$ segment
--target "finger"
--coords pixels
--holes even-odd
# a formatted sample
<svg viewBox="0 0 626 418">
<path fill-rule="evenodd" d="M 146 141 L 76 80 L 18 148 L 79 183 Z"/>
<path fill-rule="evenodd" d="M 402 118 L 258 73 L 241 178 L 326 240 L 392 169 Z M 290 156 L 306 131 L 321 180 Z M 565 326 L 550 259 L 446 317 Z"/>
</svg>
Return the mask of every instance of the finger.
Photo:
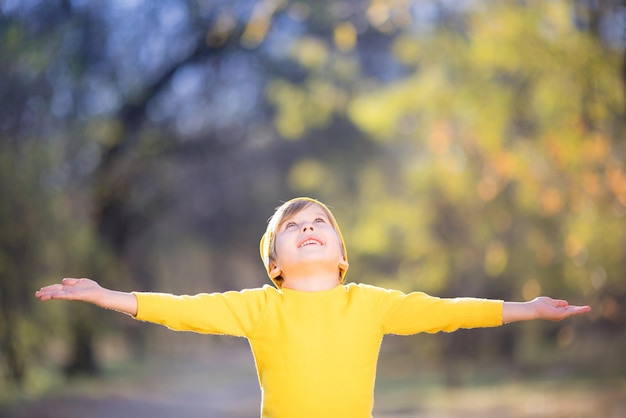
<svg viewBox="0 0 626 418">
<path fill-rule="evenodd" d="M 74 292 L 68 292 L 64 290 L 56 290 L 58 291 L 53 291 L 44 293 L 39 296 L 41 300 L 54 300 L 58 299 L 69 300 L 74 300 L 76 297 Z"/>
<path fill-rule="evenodd" d="M 50 290 L 45 290 L 41 291 L 36 292 L 36 294 L 34 295 L 43 301 L 52 299 L 53 297 L 57 292 L 58 291 Z"/>
<path fill-rule="evenodd" d="M 569 303 L 565 300 L 553 300 L 554 306 L 559 307 L 568 307 L 569 305 Z"/>
<path fill-rule="evenodd" d="M 577 314 L 585 313 L 591 311 L 591 307 L 589 306 L 572 306 L 569 308 L 573 308 L 574 312 Z"/>
<path fill-rule="evenodd" d="M 588 306 L 568 306 L 563 312 L 561 320 L 562 319 L 567 318 L 573 316 L 583 314 L 590 311 L 592 309 Z"/>
<path fill-rule="evenodd" d="M 64 285 L 74 285 L 79 282 L 80 279 L 76 278 L 63 278 L 61 283 Z"/>
<path fill-rule="evenodd" d="M 38 297 L 42 295 L 48 294 L 52 292 L 55 292 L 62 289 L 62 285 L 60 284 L 54 284 L 42 288 L 34 294 Z"/>
<path fill-rule="evenodd" d="M 44 291 L 57 290 L 62 288 L 62 285 L 57 283 L 58 284 L 54 284 L 42 287 L 39 292 Z"/>
<path fill-rule="evenodd" d="M 35 296 L 42 300 L 59 299 L 67 299 L 71 297 L 72 292 L 68 290 L 64 284 L 54 284 L 43 288 L 36 292 L 35 291 Z"/>
</svg>

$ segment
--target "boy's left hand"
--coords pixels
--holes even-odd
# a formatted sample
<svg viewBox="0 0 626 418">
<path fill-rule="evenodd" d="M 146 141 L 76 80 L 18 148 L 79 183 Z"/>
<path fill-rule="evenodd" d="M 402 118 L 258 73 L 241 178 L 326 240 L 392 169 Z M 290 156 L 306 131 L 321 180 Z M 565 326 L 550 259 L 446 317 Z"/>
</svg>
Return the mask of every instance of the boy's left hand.
<svg viewBox="0 0 626 418">
<path fill-rule="evenodd" d="M 591 310 L 590 306 L 579 306 L 571 305 L 565 300 L 558 300 L 547 297 L 538 297 L 528 303 L 532 305 L 536 314 L 538 319 L 544 319 L 554 321 L 559 321 L 572 316 L 582 314 L 590 311 Z"/>
<path fill-rule="evenodd" d="M 543 296 L 528 302 L 504 302 L 502 317 L 503 323 L 507 323 L 526 320 L 539 319 L 544 319 L 554 321 L 559 321 L 572 316 L 582 314 L 590 311 L 592 309 L 588 306 L 580 306 L 570 305 L 566 300 L 558 300 Z"/>
</svg>

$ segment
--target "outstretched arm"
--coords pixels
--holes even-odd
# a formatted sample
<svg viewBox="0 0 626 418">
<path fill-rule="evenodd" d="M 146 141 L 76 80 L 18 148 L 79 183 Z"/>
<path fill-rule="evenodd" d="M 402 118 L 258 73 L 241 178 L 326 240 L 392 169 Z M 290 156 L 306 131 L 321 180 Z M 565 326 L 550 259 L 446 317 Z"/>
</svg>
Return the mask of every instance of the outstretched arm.
<svg viewBox="0 0 626 418">
<path fill-rule="evenodd" d="M 46 300 L 57 299 L 81 301 L 91 303 L 100 307 L 114 310 L 135 316 L 137 313 L 137 301 L 135 296 L 131 293 L 121 292 L 103 288 L 99 284 L 92 280 L 84 278 L 79 279 L 73 278 L 64 278 L 60 283 L 44 287 L 35 293 L 35 296 L 44 301 Z"/>
<path fill-rule="evenodd" d="M 545 319 L 553 321 L 559 321 L 568 317 L 585 313 L 592 309 L 588 306 L 578 306 L 570 305 L 566 300 L 557 300 L 547 297 L 538 297 L 531 301 L 527 302 L 504 302 L 502 317 L 502 322 L 505 323 L 535 319 Z"/>
</svg>

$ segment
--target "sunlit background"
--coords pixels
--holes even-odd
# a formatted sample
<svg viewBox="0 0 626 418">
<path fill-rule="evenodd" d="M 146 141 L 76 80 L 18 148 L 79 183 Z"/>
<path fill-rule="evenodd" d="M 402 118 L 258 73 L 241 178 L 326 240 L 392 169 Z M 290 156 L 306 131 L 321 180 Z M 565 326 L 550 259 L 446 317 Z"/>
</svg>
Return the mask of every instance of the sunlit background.
<svg viewBox="0 0 626 418">
<path fill-rule="evenodd" d="M 490 1 L 348 0 L 344 1 L 228 0 L 2 0 L 0 8 L 0 416 L 15 417 L 248 417 L 258 415 L 260 394 L 246 340 L 173 332 L 79 303 L 36 301 L 34 291 L 63 277 L 92 277 L 108 288 L 190 293 L 232 290 L 268 284 L 257 248 L 268 217 L 280 202 L 299 195 L 317 197 L 332 207 L 346 240 L 351 265 L 347 280 L 442 296 L 474 296 L 523 301 L 545 294 L 592 306 L 592 314 L 558 323 L 534 322 L 446 334 L 384 339 L 376 391 L 376 417 L 626 417 L 626 187 L 625 86 L 626 2 L 616 0 Z"/>
</svg>

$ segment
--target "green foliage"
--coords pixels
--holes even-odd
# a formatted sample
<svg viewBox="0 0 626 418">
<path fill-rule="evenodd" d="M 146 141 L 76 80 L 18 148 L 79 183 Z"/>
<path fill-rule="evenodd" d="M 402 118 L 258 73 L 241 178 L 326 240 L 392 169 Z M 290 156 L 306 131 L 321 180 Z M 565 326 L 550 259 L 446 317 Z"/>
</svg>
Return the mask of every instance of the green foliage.
<svg viewBox="0 0 626 418">
<path fill-rule="evenodd" d="M 195 1 L 172 1 L 169 15 L 156 3 L 107 3 L 40 10 L 26 1 L 3 7 L 0 49 L 2 81 L 0 167 L 0 356 L 9 380 L 27 381 L 28 364 L 47 355 L 44 342 L 49 335 L 61 335 L 66 352 L 77 335 L 88 341 L 98 334 L 96 313 L 62 304 L 35 304 L 32 294 L 38 287 L 66 276 L 89 275 L 111 287 L 138 287 L 142 290 L 228 288 L 265 284 L 256 242 L 273 207 L 294 195 L 311 195 L 331 204 L 342 227 L 351 261 L 348 279 L 437 294 L 527 299 L 546 293 L 594 305 L 595 332 L 614 330 L 625 322 L 626 174 L 624 136 L 624 80 L 619 77 L 624 54 L 598 29 L 616 23 L 608 2 L 601 7 L 563 0 L 546 2 L 481 2 L 449 7 L 446 2 L 376 2 L 260 2 L 251 10 L 216 1 L 214 13 Z M 549 341 L 557 332 L 548 326 L 522 330 L 530 344 L 501 333 L 483 342 L 491 347 L 515 346 L 519 352 L 502 354 L 522 361 L 536 357 L 537 340 Z M 428 351 L 455 358 L 453 343 L 436 340 Z M 560 336 L 557 344 L 571 344 L 577 334 L 571 329 Z"/>
<path fill-rule="evenodd" d="M 320 183 L 318 193 L 328 193 L 327 200 L 349 207 L 338 218 L 348 220 L 343 227 L 352 263 L 348 279 L 382 284 L 406 290 L 423 290 L 440 294 L 486 296 L 510 299 L 530 299 L 541 294 L 551 294 L 594 305 L 596 320 L 617 325 L 624 322 L 624 312 L 614 305 L 625 297 L 624 263 L 626 200 L 626 149 L 623 142 L 624 117 L 623 82 L 619 77 L 623 52 L 604 43 L 595 33 L 576 27 L 571 17 L 572 3 L 563 1 L 527 4 L 500 3 L 467 12 L 459 31 L 441 25 L 429 33 L 398 31 L 391 48 L 396 62 L 407 70 L 407 74 L 392 81 L 375 81 L 363 75 L 353 81 L 354 90 L 342 113 L 376 145 L 376 152 L 355 164 L 351 182 L 355 183 L 354 193 L 331 193 L 328 183 Z M 518 358 L 525 358 L 525 348 L 520 346 Z M 285 101 L 278 110 L 290 107 Z M 534 340 L 538 335 L 522 334 Z"/>
<path fill-rule="evenodd" d="M 593 270 L 611 271 L 610 287 L 622 288 L 623 249 L 626 237 L 624 228 L 617 227 L 624 220 L 624 150 L 620 138 L 624 105 L 618 76 L 621 53 L 602 44 L 597 38 L 576 28 L 570 18 L 568 2 L 551 2 L 531 7 L 503 3 L 467 14 L 464 31 L 454 32 L 442 26 L 427 36 L 406 32 L 396 36 L 392 49 L 397 62 L 411 70 L 407 76 L 392 82 L 380 83 L 352 96 L 345 109 L 352 122 L 381 146 L 379 151 L 356 169 L 358 218 L 346 228 L 353 257 L 399 259 L 434 270 L 461 273 L 467 282 L 481 281 L 486 285 L 498 277 L 505 277 L 515 296 L 520 298 L 527 283 L 539 284 L 527 297 L 548 289 L 568 289 L 566 293 L 596 297 L 604 291 L 590 284 Z M 367 269 L 356 280 L 374 280 L 382 271 Z M 437 288 L 453 287 L 451 275 L 434 273 L 443 281 Z M 609 245 L 598 245 L 607 239 L 607 224 L 613 231 Z M 302 113 L 301 129 L 307 129 L 306 112 Z M 474 292 L 484 293 L 479 286 L 466 285 Z M 400 267 L 385 272 L 396 276 Z"/>
</svg>

